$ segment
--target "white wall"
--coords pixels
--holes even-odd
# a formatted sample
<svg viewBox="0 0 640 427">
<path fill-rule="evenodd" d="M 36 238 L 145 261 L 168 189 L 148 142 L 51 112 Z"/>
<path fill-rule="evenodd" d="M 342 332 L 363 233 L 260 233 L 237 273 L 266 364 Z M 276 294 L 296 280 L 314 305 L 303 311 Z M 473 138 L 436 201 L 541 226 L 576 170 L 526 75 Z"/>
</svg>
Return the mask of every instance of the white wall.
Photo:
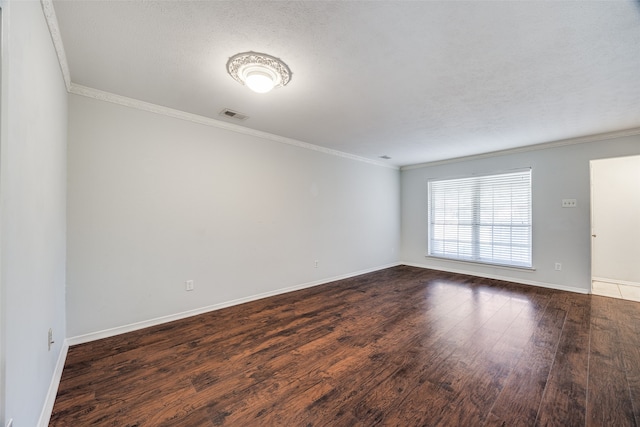
<svg viewBox="0 0 640 427">
<path fill-rule="evenodd" d="M 593 159 L 640 154 L 640 135 L 600 141 L 454 162 L 403 170 L 401 174 L 402 198 L 402 235 L 401 260 L 409 264 L 449 271 L 455 271 L 486 277 L 501 278 L 512 281 L 583 292 L 590 292 L 591 259 L 590 250 L 590 190 L 589 161 Z M 495 172 L 532 166 L 533 240 L 533 257 L 534 271 L 529 271 L 442 260 L 426 257 L 427 227 L 427 180 L 433 178 L 443 178 Z M 577 208 L 561 208 L 562 198 L 577 198 Z M 562 262 L 562 271 L 554 271 L 555 262 Z"/>
<path fill-rule="evenodd" d="M 67 289 L 68 337 L 75 337 L 285 289 L 397 263 L 399 243 L 399 171 L 156 114 L 77 95 L 70 95 L 68 177 L 68 285 Z M 195 280 L 194 292 L 184 291 L 185 280 Z"/>
<path fill-rule="evenodd" d="M 640 284 L 640 155 L 620 158 L 596 160 L 591 163 L 592 190 L 592 231 L 597 236 L 593 241 L 592 273 L 594 278 L 605 279 L 616 282 Z"/>
<path fill-rule="evenodd" d="M 65 337 L 65 304 L 66 160 L 67 94 L 40 3 L 36 1 L 3 2 L 3 43 L 2 129 L 0 150 L 1 250 L 2 320 L 4 332 L 2 355 L 5 371 L 5 382 L 2 394 L 4 417 L 2 425 L 12 417 L 15 427 L 33 427 L 37 424 Z M 47 331 L 53 327 L 55 343 L 50 352 L 47 348 Z"/>
</svg>

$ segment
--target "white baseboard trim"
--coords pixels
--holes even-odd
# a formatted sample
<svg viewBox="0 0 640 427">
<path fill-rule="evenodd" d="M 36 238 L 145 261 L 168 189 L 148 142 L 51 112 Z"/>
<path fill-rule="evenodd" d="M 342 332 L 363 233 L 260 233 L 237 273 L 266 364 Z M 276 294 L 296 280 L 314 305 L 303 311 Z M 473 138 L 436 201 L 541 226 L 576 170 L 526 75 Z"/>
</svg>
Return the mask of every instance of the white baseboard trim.
<svg viewBox="0 0 640 427">
<path fill-rule="evenodd" d="M 129 332 L 174 321 L 201 314 L 249 302 L 273 296 L 304 289 L 344 279 L 401 265 L 402 263 L 397 262 L 364 270 L 292 286 L 220 303 L 170 315 L 160 317 L 144 321 L 77 336 L 66 339 L 68 346 L 75 345 L 110 337 Z"/>
<path fill-rule="evenodd" d="M 512 277 L 488 274 L 472 271 L 468 271 L 461 269 L 436 267 L 414 263 L 402 263 L 403 265 L 446 272 L 462 274 L 479 277 L 505 281 L 515 283 L 559 290 L 583 294 L 588 294 L 590 291 L 586 289 L 566 286 L 542 282 L 521 279 Z"/>
<path fill-rule="evenodd" d="M 48 427 L 56 397 L 63 371 L 69 347 L 68 341 L 65 340 L 60 351 L 53 375 L 50 384 L 45 401 L 38 423 L 38 427 Z"/>
<path fill-rule="evenodd" d="M 592 281 L 596 281 L 610 283 L 620 285 L 631 286 L 640 287 L 640 283 L 636 282 L 620 280 L 616 279 L 604 278 L 596 277 L 592 277 Z"/>
</svg>

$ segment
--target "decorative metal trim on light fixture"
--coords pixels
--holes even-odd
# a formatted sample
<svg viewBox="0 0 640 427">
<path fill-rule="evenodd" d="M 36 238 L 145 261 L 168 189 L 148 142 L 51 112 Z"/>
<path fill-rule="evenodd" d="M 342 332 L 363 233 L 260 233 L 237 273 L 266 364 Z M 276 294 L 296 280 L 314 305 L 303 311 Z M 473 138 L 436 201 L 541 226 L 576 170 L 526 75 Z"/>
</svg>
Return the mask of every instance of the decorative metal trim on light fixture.
<svg viewBox="0 0 640 427">
<path fill-rule="evenodd" d="M 288 66 L 280 59 L 266 54 L 254 52 L 245 52 L 237 54 L 230 58 L 227 63 L 227 71 L 232 78 L 256 92 L 260 93 L 264 93 L 268 92 L 274 88 L 284 86 L 291 80 L 292 73 Z"/>
</svg>

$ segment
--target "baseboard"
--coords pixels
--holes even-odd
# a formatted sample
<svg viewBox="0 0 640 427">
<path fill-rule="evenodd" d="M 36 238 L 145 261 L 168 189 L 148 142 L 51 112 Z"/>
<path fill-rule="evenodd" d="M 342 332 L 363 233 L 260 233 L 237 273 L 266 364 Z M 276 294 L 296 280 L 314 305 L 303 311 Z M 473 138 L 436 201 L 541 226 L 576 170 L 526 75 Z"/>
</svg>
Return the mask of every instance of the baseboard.
<svg viewBox="0 0 640 427">
<path fill-rule="evenodd" d="M 596 277 L 592 277 L 592 281 L 596 281 L 610 283 L 614 284 L 619 285 L 631 286 L 640 287 L 640 283 L 615 279 L 605 278 Z"/>
<path fill-rule="evenodd" d="M 54 372 L 50 384 L 42 411 L 38 423 L 38 427 L 48 427 L 54 405 L 58 389 L 62 375 L 69 347 L 68 341 L 65 340 L 60 351 Z"/>
<path fill-rule="evenodd" d="M 401 265 L 399 262 L 355 272 L 288 287 L 220 303 L 170 315 L 160 317 L 144 321 L 77 336 L 66 339 L 69 346 L 75 345 L 110 337 L 137 330 L 166 323 L 225 308 L 261 299 L 286 293 L 304 289 L 336 281 Z"/>
<path fill-rule="evenodd" d="M 583 294 L 588 294 L 589 290 L 581 288 L 570 287 L 566 286 L 542 282 L 521 279 L 512 277 L 488 274 L 480 273 L 473 271 L 468 271 L 461 269 L 436 267 L 413 263 L 400 263 L 409 266 L 440 271 L 467 275 L 485 278 L 505 281 L 515 283 L 552 289 L 566 291 Z"/>
</svg>

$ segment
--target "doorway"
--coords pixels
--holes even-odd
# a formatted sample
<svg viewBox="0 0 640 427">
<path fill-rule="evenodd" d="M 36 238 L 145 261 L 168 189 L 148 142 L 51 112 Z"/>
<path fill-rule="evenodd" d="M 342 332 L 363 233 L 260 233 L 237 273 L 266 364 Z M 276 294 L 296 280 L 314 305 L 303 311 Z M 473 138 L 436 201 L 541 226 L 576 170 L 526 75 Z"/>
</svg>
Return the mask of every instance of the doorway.
<svg viewBox="0 0 640 427">
<path fill-rule="evenodd" d="M 591 174 L 591 220 L 592 242 L 591 248 L 592 260 L 592 294 L 631 300 L 640 301 L 640 155 L 619 158 L 592 160 L 590 164 Z"/>
</svg>

